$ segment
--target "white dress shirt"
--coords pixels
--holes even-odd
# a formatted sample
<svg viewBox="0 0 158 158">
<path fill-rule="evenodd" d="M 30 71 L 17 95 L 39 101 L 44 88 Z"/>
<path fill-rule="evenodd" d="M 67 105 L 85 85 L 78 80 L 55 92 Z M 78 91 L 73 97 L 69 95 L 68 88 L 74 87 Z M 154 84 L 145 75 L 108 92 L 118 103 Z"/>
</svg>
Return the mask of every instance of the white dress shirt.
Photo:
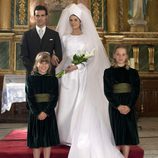
<svg viewBox="0 0 158 158">
<path fill-rule="evenodd" d="M 46 30 L 46 26 L 45 26 L 41 28 L 36 25 L 36 29 L 38 34 L 41 39 L 42 39 L 43 36 Z"/>
</svg>

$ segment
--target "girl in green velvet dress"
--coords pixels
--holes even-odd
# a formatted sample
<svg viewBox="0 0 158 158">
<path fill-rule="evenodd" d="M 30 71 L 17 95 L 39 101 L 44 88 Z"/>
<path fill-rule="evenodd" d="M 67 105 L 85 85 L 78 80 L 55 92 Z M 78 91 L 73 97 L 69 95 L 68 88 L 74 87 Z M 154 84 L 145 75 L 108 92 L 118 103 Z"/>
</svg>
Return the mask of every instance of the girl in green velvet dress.
<svg viewBox="0 0 158 158">
<path fill-rule="evenodd" d="M 140 85 L 140 81 L 138 73 L 135 69 L 130 68 L 128 64 L 128 60 L 127 47 L 123 45 L 118 45 L 120 46 L 117 46 L 113 55 L 114 62 L 113 62 L 112 66 L 104 71 L 104 91 L 107 98 L 109 102 L 109 111 L 111 124 L 116 144 L 118 147 L 122 152 L 125 158 L 128 158 L 129 153 L 130 149 L 130 145 L 136 145 L 140 142 L 139 141 L 136 122 L 135 115 L 135 104 L 137 99 L 139 95 Z"/>
<path fill-rule="evenodd" d="M 40 158 L 41 151 L 43 150 L 43 152 L 44 158 L 50 158 L 51 149 L 51 145 L 52 146 L 59 144 L 59 139 L 58 130 L 57 126 L 55 113 L 54 109 L 56 105 L 58 98 L 58 79 L 50 75 L 51 66 L 51 62 L 50 55 L 46 52 L 41 52 L 36 56 L 35 63 L 33 69 L 32 74 L 27 77 L 26 82 L 26 92 L 27 100 L 29 107 L 29 119 L 28 124 L 27 143 L 28 147 L 32 148 L 33 150 L 33 154 L 34 158 Z"/>
</svg>

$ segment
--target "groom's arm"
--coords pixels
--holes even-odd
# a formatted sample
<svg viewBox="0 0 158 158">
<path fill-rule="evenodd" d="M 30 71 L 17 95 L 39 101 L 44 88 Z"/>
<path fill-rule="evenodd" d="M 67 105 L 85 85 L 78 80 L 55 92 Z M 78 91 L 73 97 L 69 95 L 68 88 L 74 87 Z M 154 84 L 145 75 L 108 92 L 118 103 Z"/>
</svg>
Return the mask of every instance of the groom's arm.
<svg viewBox="0 0 158 158">
<path fill-rule="evenodd" d="M 55 44 L 54 51 L 56 56 L 58 57 L 60 63 L 62 59 L 62 51 L 61 42 L 58 32 L 56 32 L 55 35 Z"/>
</svg>

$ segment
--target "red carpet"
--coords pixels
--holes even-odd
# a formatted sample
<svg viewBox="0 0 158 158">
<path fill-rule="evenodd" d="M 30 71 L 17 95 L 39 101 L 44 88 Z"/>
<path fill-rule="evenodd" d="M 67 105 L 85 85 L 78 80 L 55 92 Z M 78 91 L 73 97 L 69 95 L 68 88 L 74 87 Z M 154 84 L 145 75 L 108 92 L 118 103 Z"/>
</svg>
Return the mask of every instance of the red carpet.
<svg viewBox="0 0 158 158">
<path fill-rule="evenodd" d="M 23 130 L 15 130 L 11 132 L 0 141 L 0 158 L 33 158 L 32 154 L 32 150 L 27 147 L 26 144 L 26 131 L 25 129 Z M 57 147 L 53 147 L 51 153 L 51 158 L 67 158 L 68 153 L 69 151 L 69 147 L 65 146 L 55 146 Z M 133 146 L 132 148 L 131 146 L 131 150 L 129 158 L 143 158 L 144 152 L 141 148 L 137 146 Z M 43 158 L 42 156 L 41 158 Z"/>
<path fill-rule="evenodd" d="M 16 140 L 26 140 L 27 130 L 25 129 L 19 129 L 21 130 L 17 129 L 19 130 L 14 130 L 12 131 L 2 139 L 5 140 L 9 140 L 7 141 Z"/>
<path fill-rule="evenodd" d="M 144 150 L 138 146 L 132 146 L 130 151 L 129 158 L 143 158 L 144 156 Z"/>
<path fill-rule="evenodd" d="M 30 158 L 34 157 L 32 155 L 32 150 L 27 147 L 26 146 L 26 141 L 10 141 L 10 142 L 2 140 L 1 142 L 0 140 L 0 158 Z M 53 147 L 51 153 L 51 158 L 67 158 L 68 153 L 69 149 L 68 147 L 63 146 L 59 146 L 57 147 Z"/>
</svg>

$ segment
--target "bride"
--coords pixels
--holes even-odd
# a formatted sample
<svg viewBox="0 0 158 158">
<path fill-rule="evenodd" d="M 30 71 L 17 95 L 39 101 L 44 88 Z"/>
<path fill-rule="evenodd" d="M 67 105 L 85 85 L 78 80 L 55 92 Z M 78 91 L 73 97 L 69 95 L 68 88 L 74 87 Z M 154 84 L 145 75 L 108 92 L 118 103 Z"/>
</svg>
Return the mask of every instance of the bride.
<svg viewBox="0 0 158 158">
<path fill-rule="evenodd" d="M 108 101 L 104 95 L 103 88 L 103 75 L 104 69 L 109 67 L 110 65 L 109 61 L 98 35 L 89 10 L 82 4 L 72 4 L 64 9 L 62 13 L 57 26 L 57 30 L 59 33 L 62 41 L 63 51 L 63 59 L 55 71 L 59 72 L 65 70 L 66 74 L 63 75 L 59 80 L 60 86 L 60 90 L 58 106 L 57 113 L 57 119 L 61 143 L 67 145 L 71 146 L 68 158 L 124 158 L 120 152 L 116 147 L 114 141 L 111 129 L 108 112 Z M 90 52 L 93 50 L 95 50 L 94 56 L 90 57 L 87 62 L 81 63 L 76 65 L 72 64 L 73 56 L 75 54 L 81 54 L 86 51 Z"/>
</svg>

